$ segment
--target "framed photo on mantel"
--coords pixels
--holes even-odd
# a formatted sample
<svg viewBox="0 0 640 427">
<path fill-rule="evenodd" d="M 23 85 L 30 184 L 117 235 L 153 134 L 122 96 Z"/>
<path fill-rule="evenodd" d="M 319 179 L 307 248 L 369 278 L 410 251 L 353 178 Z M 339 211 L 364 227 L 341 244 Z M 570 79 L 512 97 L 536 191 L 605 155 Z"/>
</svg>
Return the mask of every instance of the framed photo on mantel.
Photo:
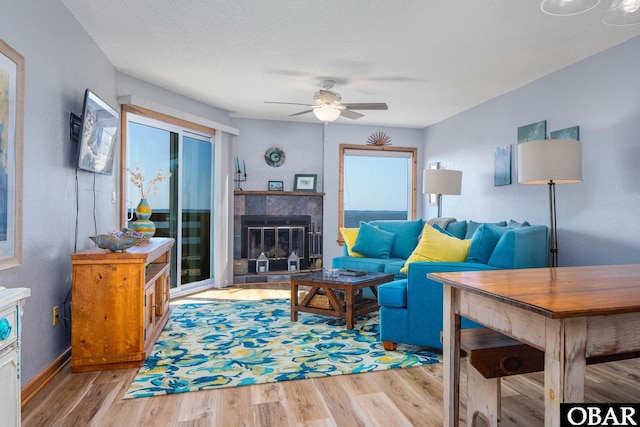
<svg viewBox="0 0 640 427">
<path fill-rule="evenodd" d="M 283 181 L 269 181 L 268 183 L 268 187 L 269 191 L 284 191 L 284 188 Z"/>
<path fill-rule="evenodd" d="M 316 186 L 317 174 L 296 174 L 294 181 L 294 191 L 301 191 L 316 192 Z"/>
</svg>

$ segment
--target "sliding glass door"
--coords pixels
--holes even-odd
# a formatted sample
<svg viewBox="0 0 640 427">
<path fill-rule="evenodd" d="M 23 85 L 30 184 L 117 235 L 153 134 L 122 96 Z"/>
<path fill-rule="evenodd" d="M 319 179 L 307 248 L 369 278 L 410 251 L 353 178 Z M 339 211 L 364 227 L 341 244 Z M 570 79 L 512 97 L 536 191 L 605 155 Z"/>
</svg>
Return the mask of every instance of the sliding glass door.
<svg viewBox="0 0 640 427">
<path fill-rule="evenodd" d="M 195 135 L 188 136 L 184 135 L 182 141 L 182 181 L 181 186 L 182 238 L 181 244 L 182 254 L 182 285 L 208 280 L 211 276 L 212 263 L 211 242 L 213 167 L 214 162 L 212 142 Z"/>
<path fill-rule="evenodd" d="M 172 250 L 171 282 L 172 296 L 188 291 L 209 287 L 213 282 L 214 275 L 212 258 L 213 246 L 212 207 L 214 176 L 214 149 L 212 136 L 168 123 L 129 113 L 126 120 L 126 164 L 129 169 L 139 168 L 147 183 L 157 175 L 171 173 L 170 178 L 149 191 L 148 201 L 152 209 L 151 220 L 155 223 L 156 229 L 155 237 L 173 237 L 176 242 Z M 128 174 L 126 190 L 127 210 L 127 223 L 136 220 L 135 208 L 141 197 L 140 190 L 133 185 Z"/>
</svg>

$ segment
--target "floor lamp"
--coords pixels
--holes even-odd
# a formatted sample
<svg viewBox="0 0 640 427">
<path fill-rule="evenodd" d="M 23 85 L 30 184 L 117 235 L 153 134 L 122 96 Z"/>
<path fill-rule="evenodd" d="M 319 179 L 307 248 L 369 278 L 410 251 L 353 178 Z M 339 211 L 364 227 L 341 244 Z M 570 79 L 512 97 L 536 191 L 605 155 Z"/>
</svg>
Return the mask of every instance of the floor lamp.
<svg viewBox="0 0 640 427">
<path fill-rule="evenodd" d="M 550 244 L 549 263 L 551 267 L 558 267 L 557 227 L 556 218 L 555 184 L 577 183 L 582 181 L 582 150 L 580 141 L 570 140 L 551 139 L 530 141 L 518 144 L 518 182 L 522 184 L 547 184 L 549 188 L 550 222 Z"/>
<path fill-rule="evenodd" d="M 438 216 L 440 219 L 442 210 L 442 195 L 461 195 L 461 188 L 462 172 L 457 170 L 437 169 L 423 169 L 423 194 L 437 194 Z"/>
</svg>

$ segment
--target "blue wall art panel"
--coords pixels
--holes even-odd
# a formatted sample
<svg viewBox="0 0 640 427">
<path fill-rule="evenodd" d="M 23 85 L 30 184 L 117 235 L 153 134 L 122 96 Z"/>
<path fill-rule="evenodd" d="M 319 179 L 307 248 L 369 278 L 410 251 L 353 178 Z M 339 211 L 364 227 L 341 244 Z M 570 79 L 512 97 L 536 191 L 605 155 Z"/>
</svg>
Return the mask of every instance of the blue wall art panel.
<svg viewBox="0 0 640 427">
<path fill-rule="evenodd" d="M 536 140 L 542 140 L 546 139 L 546 120 L 538 122 L 523 126 L 518 128 L 518 144 L 529 141 Z"/>
<path fill-rule="evenodd" d="M 567 128 L 550 132 L 550 139 L 557 139 L 574 140 L 579 141 L 579 126 L 575 126 Z"/>
<path fill-rule="evenodd" d="M 494 161 L 494 186 L 511 185 L 511 144 L 506 146 L 495 148 Z"/>
</svg>

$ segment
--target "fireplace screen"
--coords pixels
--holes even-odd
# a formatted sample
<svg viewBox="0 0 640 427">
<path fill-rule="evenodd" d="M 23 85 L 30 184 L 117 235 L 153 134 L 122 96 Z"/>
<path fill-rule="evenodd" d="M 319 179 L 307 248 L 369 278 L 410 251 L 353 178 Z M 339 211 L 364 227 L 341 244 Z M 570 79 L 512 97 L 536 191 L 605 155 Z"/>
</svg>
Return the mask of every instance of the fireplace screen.
<svg viewBox="0 0 640 427">
<path fill-rule="evenodd" d="M 248 259 L 248 271 L 254 271 L 257 259 L 263 251 L 269 262 L 269 272 L 275 271 L 288 270 L 288 258 L 294 250 L 300 261 L 300 269 L 306 269 L 309 264 L 309 257 L 315 252 L 309 252 L 314 249 L 309 246 L 311 233 L 311 216 L 305 216 L 249 215 L 241 216 L 241 257 Z"/>
<path fill-rule="evenodd" d="M 287 259 L 294 250 L 300 258 L 306 257 L 304 249 L 305 227 L 289 226 L 278 226 L 274 227 L 247 227 L 247 236 L 248 260 L 256 260 L 262 251 L 270 259 L 276 260 Z"/>
</svg>

